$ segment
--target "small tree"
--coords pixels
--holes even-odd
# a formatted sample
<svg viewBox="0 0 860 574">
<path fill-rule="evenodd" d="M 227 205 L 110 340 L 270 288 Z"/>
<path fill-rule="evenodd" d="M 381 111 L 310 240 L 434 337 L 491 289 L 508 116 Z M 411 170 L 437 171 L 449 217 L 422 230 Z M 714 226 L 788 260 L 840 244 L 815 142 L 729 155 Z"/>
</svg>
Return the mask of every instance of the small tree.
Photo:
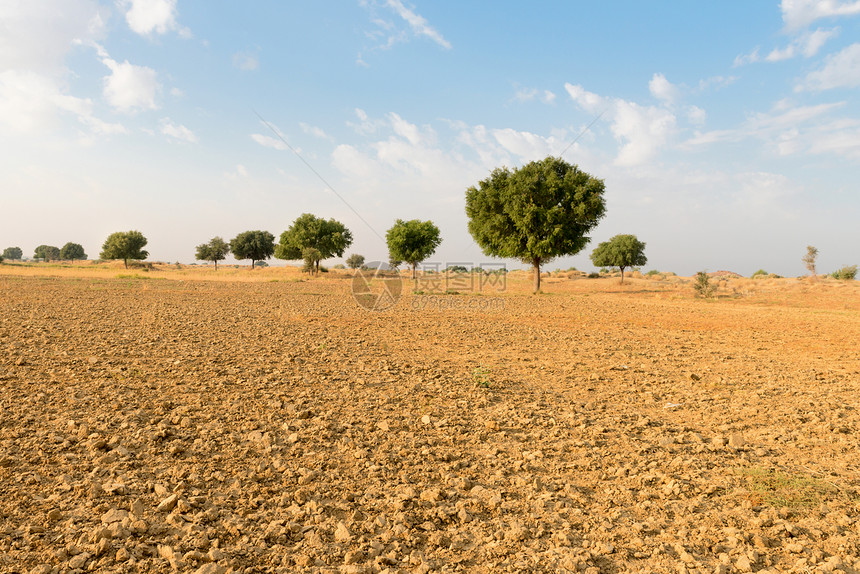
<svg viewBox="0 0 860 574">
<path fill-rule="evenodd" d="M 575 254 L 582 250 L 591 239 L 586 236 L 605 214 L 604 183 L 559 158 L 549 157 L 543 160 L 532 162 L 512 171 L 506 168 L 495 169 L 488 178 L 469 188 L 466 194 L 466 212 L 469 219 L 468 229 L 484 253 L 491 256 L 518 259 L 533 266 L 534 292 L 540 292 L 540 267 L 556 257 Z"/>
<path fill-rule="evenodd" d="M 313 276 L 316 270 L 318 273 L 318 266 L 322 256 L 321 252 L 317 249 L 312 247 L 307 247 L 302 250 L 302 258 L 304 262 L 303 271 L 307 272 Z"/>
<path fill-rule="evenodd" d="M 4 259 L 15 260 L 21 260 L 23 256 L 23 250 L 19 247 L 6 247 L 3 252 L 2 255 Z"/>
<path fill-rule="evenodd" d="M 38 245 L 34 251 L 34 258 L 41 259 L 47 261 L 60 259 L 60 250 L 58 247 L 46 245 Z"/>
<path fill-rule="evenodd" d="M 252 263 L 252 269 L 255 269 L 255 262 L 264 260 L 270 258 L 273 254 L 275 249 L 274 244 L 274 237 L 270 232 L 255 230 L 241 233 L 231 240 L 229 246 L 235 258 L 239 260 L 247 259 L 251 259 Z"/>
<path fill-rule="evenodd" d="M 853 265 L 849 266 L 846 266 L 832 273 L 831 276 L 832 277 L 839 280 L 854 280 L 856 277 L 858 269 L 858 265 Z"/>
<path fill-rule="evenodd" d="M 807 246 L 807 252 L 802 259 L 803 262 L 806 268 L 811 274 L 814 277 L 816 277 L 816 260 L 818 253 L 818 249 L 812 246 Z"/>
<path fill-rule="evenodd" d="M 695 275 L 693 287 L 696 292 L 697 296 L 704 298 L 709 298 L 713 297 L 715 288 L 711 284 L 709 275 L 704 271 L 700 271 Z"/>
<path fill-rule="evenodd" d="M 126 270 L 128 267 L 128 260 L 143 260 L 147 258 L 149 254 L 143 248 L 148 242 L 144 235 L 140 232 L 134 230 L 126 232 L 115 232 L 108 237 L 103 245 L 100 258 L 106 260 L 123 259 Z"/>
<path fill-rule="evenodd" d="M 351 254 L 346 260 L 346 265 L 351 269 L 355 270 L 360 268 L 364 265 L 365 259 L 364 255 L 356 254 Z"/>
<path fill-rule="evenodd" d="M 200 260 L 210 261 L 214 263 L 216 272 L 218 261 L 225 259 L 230 250 L 230 246 L 221 237 L 217 236 L 211 239 L 208 243 L 197 245 L 195 259 Z"/>
<path fill-rule="evenodd" d="M 399 267 L 403 264 L 403 261 L 396 258 L 390 257 L 388 264 L 389 268 L 393 271 L 399 271 Z"/>
<path fill-rule="evenodd" d="M 65 260 L 86 260 L 87 256 L 83 247 L 79 244 L 68 242 L 60 250 L 60 259 Z"/>
<path fill-rule="evenodd" d="M 430 221 L 411 220 L 407 221 L 397 219 L 394 225 L 385 234 L 391 260 L 406 261 L 412 268 L 412 278 L 416 279 L 416 265 L 434 253 L 436 249 L 441 243 L 440 230 Z"/>
<path fill-rule="evenodd" d="M 308 213 L 305 213 L 298 217 L 289 228 L 281 234 L 279 243 L 275 252 L 275 257 L 287 260 L 295 260 L 304 259 L 303 250 L 307 248 L 317 249 L 320 253 L 320 258 L 316 260 L 315 266 L 318 273 L 321 260 L 336 256 L 341 257 L 346 249 L 352 244 L 352 234 L 342 223 L 333 219 L 325 220 Z"/>
<path fill-rule="evenodd" d="M 647 259 L 644 253 L 645 243 L 640 241 L 633 235 L 615 235 L 609 241 L 600 243 L 590 256 L 594 265 L 598 267 L 618 267 L 621 272 L 621 283 L 623 284 L 625 268 L 641 266 L 647 264 Z"/>
</svg>

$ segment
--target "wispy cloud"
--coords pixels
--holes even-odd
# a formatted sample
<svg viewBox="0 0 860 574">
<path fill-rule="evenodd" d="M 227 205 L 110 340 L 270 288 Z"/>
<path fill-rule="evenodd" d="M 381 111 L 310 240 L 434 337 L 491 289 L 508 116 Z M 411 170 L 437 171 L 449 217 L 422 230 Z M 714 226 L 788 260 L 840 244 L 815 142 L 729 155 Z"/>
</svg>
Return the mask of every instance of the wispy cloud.
<svg viewBox="0 0 860 574">
<path fill-rule="evenodd" d="M 796 91 L 820 91 L 838 88 L 852 88 L 860 86 L 860 43 L 855 43 L 834 54 L 828 55 L 822 67 L 809 73 L 803 82 L 796 87 Z"/>
<path fill-rule="evenodd" d="M 784 23 L 789 30 L 796 30 L 807 26 L 820 19 L 844 16 L 851 16 L 860 14 L 860 0 L 847 1 L 839 0 L 782 0 L 781 9 Z"/>
<path fill-rule="evenodd" d="M 182 124 L 176 124 L 169 118 L 162 118 L 160 121 L 160 132 L 174 139 L 191 143 L 196 143 L 198 140 L 196 135 L 192 131 Z"/>
<path fill-rule="evenodd" d="M 120 0 L 116 3 L 125 11 L 126 21 L 133 32 L 144 36 L 154 34 L 162 35 L 175 30 L 183 37 L 192 37 L 191 31 L 186 27 L 180 26 L 177 21 L 178 13 L 176 6 L 178 0 Z"/>
<path fill-rule="evenodd" d="M 388 49 L 401 42 L 407 41 L 412 37 L 421 37 L 429 39 L 446 50 L 453 48 L 451 44 L 445 37 L 411 6 L 407 6 L 402 0 L 361 0 L 360 4 L 371 12 L 371 22 L 375 26 L 374 30 L 367 32 L 367 36 L 375 43 L 371 50 L 383 50 Z M 355 63 L 364 66 L 369 65 L 360 52 Z M 397 18 L 391 19 L 391 14 Z"/>
</svg>

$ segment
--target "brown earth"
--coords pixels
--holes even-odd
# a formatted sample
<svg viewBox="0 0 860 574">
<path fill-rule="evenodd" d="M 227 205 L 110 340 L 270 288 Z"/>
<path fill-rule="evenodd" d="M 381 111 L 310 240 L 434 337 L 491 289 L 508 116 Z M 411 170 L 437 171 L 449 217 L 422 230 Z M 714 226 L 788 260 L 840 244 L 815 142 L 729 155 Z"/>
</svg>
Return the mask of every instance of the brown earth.
<svg viewBox="0 0 860 574">
<path fill-rule="evenodd" d="M 407 295 L 388 313 L 366 312 L 353 302 L 346 274 L 300 282 L 294 271 L 233 272 L 226 281 L 199 281 L 187 270 L 175 279 L 72 273 L 1 266 L 0 288 L 0 572 L 749 572 L 857 572 L 860 568 L 860 411 L 860 287 L 856 282 L 732 279 L 721 281 L 716 300 L 695 299 L 688 279 L 571 279 L 563 274 L 544 279 L 545 295 L 528 295 L 529 277 L 512 273 L 503 294 Z M 198 279 L 213 279 L 214 272 L 199 270 Z"/>
</svg>

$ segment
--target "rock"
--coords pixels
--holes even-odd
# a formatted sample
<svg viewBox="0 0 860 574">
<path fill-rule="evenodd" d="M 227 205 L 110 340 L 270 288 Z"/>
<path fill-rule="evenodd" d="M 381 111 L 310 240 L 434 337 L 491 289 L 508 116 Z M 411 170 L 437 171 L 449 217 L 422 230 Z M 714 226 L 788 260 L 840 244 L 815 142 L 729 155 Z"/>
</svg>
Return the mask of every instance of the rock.
<svg viewBox="0 0 860 574">
<path fill-rule="evenodd" d="M 117 550 L 115 557 L 115 561 L 121 563 L 127 561 L 131 556 L 130 552 L 124 547 L 122 547 Z"/>
<path fill-rule="evenodd" d="M 423 415 L 421 419 L 421 422 L 425 425 L 430 425 L 432 421 L 431 417 L 428 415 Z"/>
<path fill-rule="evenodd" d="M 47 517 L 48 521 L 52 522 L 56 522 L 62 519 L 62 513 L 60 510 L 55 508 L 48 512 Z"/>
<path fill-rule="evenodd" d="M 378 429 L 382 431 L 387 432 L 390 430 L 390 426 L 388 422 L 386 421 L 381 421 L 376 423 L 376 425 Z"/>
<path fill-rule="evenodd" d="M 423 491 L 420 496 L 421 499 L 430 502 L 436 502 L 442 499 L 442 491 L 438 488 L 430 488 Z"/>
<path fill-rule="evenodd" d="M 137 517 L 142 517 L 144 513 L 145 506 L 142 500 L 136 499 L 130 506 L 130 510 L 133 515 Z"/>
<path fill-rule="evenodd" d="M 224 574 L 228 571 L 225 567 L 212 562 L 213 563 L 208 563 L 201 566 L 196 570 L 195 569 L 194 574 Z"/>
<path fill-rule="evenodd" d="M 31 570 L 29 570 L 28 574 L 51 574 L 52 570 L 52 566 L 45 564 L 33 567 Z"/>
<path fill-rule="evenodd" d="M 156 507 L 156 511 L 161 512 L 170 512 L 175 508 L 179 498 L 177 494 L 172 494 L 166 498 L 161 501 Z"/>
<path fill-rule="evenodd" d="M 352 535 L 343 522 L 339 522 L 335 530 L 334 535 L 335 541 L 339 543 L 345 544 L 349 543 L 352 539 Z"/>
<path fill-rule="evenodd" d="M 86 563 L 90 560 L 91 556 L 89 553 L 81 553 L 71 558 L 69 562 L 69 567 L 72 569 L 79 569 L 83 568 Z"/>
<path fill-rule="evenodd" d="M 739 432 L 734 432 L 729 437 L 728 443 L 731 448 L 740 448 L 744 446 L 745 442 L 744 435 Z"/>
<path fill-rule="evenodd" d="M 128 512 L 124 510 L 111 509 L 104 513 L 101 517 L 101 522 L 105 524 L 111 524 L 116 522 L 120 522 L 128 518 L 129 516 Z"/>
<path fill-rule="evenodd" d="M 739 571 L 744 572 L 751 572 L 753 568 L 752 563 L 748 556 L 744 555 L 740 555 L 735 562 L 735 566 Z"/>
</svg>

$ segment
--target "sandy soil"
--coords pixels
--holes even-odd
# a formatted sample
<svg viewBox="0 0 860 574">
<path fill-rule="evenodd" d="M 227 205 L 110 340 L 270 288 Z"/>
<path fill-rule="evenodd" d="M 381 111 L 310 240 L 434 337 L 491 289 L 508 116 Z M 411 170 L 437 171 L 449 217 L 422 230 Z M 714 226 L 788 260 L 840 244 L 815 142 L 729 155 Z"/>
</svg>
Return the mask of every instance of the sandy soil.
<svg viewBox="0 0 860 574">
<path fill-rule="evenodd" d="M 371 313 L 355 305 L 346 274 L 299 282 L 297 273 L 273 269 L 202 282 L 191 272 L 118 278 L 118 270 L 98 276 L 1 266 L 0 288 L 0 572 L 589 572 L 860 572 L 860 343 L 860 286 L 857 282 L 725 279 L 715 300 L 696 300 L 687 279 L 571 279 L 559 274 L 544 279 L 545 295 L 530 296 L 528 275 L 512 275 L 505 294 L 424 297 L 409 293 L 388 313 Z"/>
</svg>

